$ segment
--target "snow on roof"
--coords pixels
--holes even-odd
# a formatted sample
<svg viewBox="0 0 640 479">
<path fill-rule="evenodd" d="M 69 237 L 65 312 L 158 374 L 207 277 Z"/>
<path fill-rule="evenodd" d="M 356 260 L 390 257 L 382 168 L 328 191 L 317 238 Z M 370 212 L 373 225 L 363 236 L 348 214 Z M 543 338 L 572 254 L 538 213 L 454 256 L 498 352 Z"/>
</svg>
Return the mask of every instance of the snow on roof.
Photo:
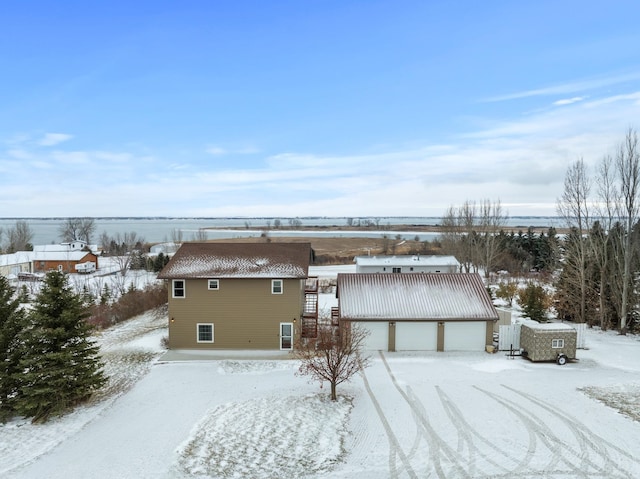
<svg viewBox="0 0 640 479">
<path fill-rule="evenodd" d="M 98 250 L 97 245 L 88 245 L 83 242 L 78 241 L 71 243 L 52 244 L 42 245 L 33 245 L 33 252 L 58 252 L 79 251 L 87 248 L 93 251 Z"/>
<path fill-rule="evenodd" d="M 569 324 L 552 322 L 550 323 L 540 323 L 533 320 L 527 319 L 521 321 L 522 325 L 531 328 L 529 329 L 542 330 L 565 331 L 575 331 L 575 328 Z"/>
<path fill-rule="evenodd" d="M 157 277 L 161 279 L 214 278 L 304 278 L 308 277 L 308 271 L 311 254 L 311 248 L 309 243 L 184 243 Z"/>
<path fill-rule="evenodd" d="M 448 266 L 452 265 L 459 266 L 459 263 L 454 256 L 440 255 L 431 255 L 427 256 L 421 255 L 398 255 L 396 256 L 357 256 L 355 259 L 357 265 L 364 266 L 384 266 L 388 265 L 405 266 Z"/>
<path fill-rule="evenodd" d="M 5 266 L 27 263 L 34 261 L 78 261 L 84 258 L 88 254 L 93 254 L 89 252 L 80 250 L 74 251 L 66 250 L 68 251 L 20 251 L 12 254 L 4 255 L 0 255 L 0 265 Z"/>
<path fill-rule="evenodd" d="M 494 320 L 498 319 L 498 314 L 486 290 L 481 278 L 478 274 L 457 273 L 416 273 L 400 274 L 356 273 L 354 274 L 338 274 L 337 293 L 339 299 L 340 317 L 344 319 L 378 319 L 382 320 L 395 319 L 453 319 Z"/>
</svg>

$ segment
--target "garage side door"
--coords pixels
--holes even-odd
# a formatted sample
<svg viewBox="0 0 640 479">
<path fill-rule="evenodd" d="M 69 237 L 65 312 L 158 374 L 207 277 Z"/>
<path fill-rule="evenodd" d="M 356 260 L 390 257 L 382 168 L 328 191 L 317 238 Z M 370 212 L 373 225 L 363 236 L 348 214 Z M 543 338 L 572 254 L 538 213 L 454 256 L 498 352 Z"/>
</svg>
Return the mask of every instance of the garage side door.
<svg viewBox="0 0 640 479">
<path fill-rule="evenodd" d="M 379 350 L 388 351 L 388 333 L 389 327 L 388 322 L 384 321 L 376 322 L 370 321 L 372 322 L 363 322 L 353 323 L 353 325 L 369 332 L 369 334 L 364 343 L 364 350 L 376 351 Z"/>
<path fill-rule="evenodd" d="M 444 351 L 484 351 L 486 339 L 486 323 L 482 321 L 474 322 L 446 322 L 444 336 Z"/>
<path fill-rule="evenodd" d="M 437 348 L 437 322 L 396 322 L 396 351 L 435 351 Z"/>
</svg>

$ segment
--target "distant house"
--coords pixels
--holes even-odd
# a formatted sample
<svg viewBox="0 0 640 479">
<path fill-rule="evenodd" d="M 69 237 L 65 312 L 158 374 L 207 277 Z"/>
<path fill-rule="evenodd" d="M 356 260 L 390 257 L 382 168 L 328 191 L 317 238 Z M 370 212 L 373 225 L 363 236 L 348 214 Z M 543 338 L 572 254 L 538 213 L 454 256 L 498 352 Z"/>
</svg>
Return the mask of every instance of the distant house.
<svg viewBox="0 0 640 479">
<path fill-rule="evenodd" d="M 16 253 L 0 255 L 0 275 L 4 276 L 10 279 L 18 278 L 20 273 L 31 273 L 32 269 L 31 258 L 32 252 L 18 252 Z"/>
<path fill-rule="evenodd" d="M 169 280 L 169 347 L 173 349 L 229 349 L 292 350 L 298 337 L 315 335 L 317 330 L 318 302 L 317 280 L 307 277 L 312 248 L 309 243 L 184 243 L 157 277 Z"/>
<path fill-rule="evenodd" d="M 98 268 L 98 256 L 90 251 L 80 250 L 70 250 L 68 251 L 48 251 L 42 252 L 36 251 L 32 252 L 31 260 L 32 264 L 32 272 L 37 273 L 46 273 L 47 271 L 56 270 L 68 273 L 76 273 L 75 266 L 82 263 L 93 262 Z"/>
<path fill-rule="evenodd" d="M 460 264 L 454 256 L 436 255 L 396 255 L 392 256 L 356 256 L 356 273 L 455 273 L 459 271 Z"/>
<path fill-rule="evenodd" d="M 79 249 L 72 249 L 55 245 L 46 245 L 46 247 L 42 246 L 34 246 L 34 251 L 19 251 L 15 253 L 7 255 L 0 255 L 0 274 L 9 277 L 18 277 L 20 273 L 45 273 L 52 270 L 56 270 L 68 273 L 76 273 L 75 265 L 93 261 L 98 268 L 98 257 L 87 248 Z"/>
<path fill-rule="evenodd" d="M 485 288 L 481 277 L 477 274 L 453 273 L 411 273 L 403 274 L 368 273 L 338 274 L 337 285 L 338 308 L 331 315 L 344 327 L 356 323 L 369 332 L 365 349 L 389 351 L 482 351 L 493 342 L 493 325 L 498 319 L 498 314 Z"/>
</svg>

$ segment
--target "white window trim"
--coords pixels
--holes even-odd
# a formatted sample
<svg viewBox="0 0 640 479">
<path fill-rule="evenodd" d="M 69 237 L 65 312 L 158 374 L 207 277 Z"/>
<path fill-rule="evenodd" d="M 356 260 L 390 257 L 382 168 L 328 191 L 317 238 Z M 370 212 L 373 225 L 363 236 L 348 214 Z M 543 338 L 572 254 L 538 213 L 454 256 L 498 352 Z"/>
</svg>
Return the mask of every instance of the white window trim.
<svg viewBox="0 0 640 479">
<path fill-rule="evenodd" d="M 207 282 L 208 290 L 219 290 L 220 288 L 220 283 L 219 279 L 211 278 L 213 279 L 208 279 Z M 213 287 L 211 286 L 212 282 L 215 282 L 215 287 Z"/>
<path fill-rule="evenodd" d="M 280 333 L 279 337 L 280 343 L 280 350 L 285 351 L 292 351 L 294 346 L 295 331 L 295 327 L 294 323 L 288 322 L 283 322 L 281 323 L 280 324 Z M 289 325 L 291 328 L 291 347 L 289 348 L 283 348 L 282 344 L 282 340 L 283 336 L 282 333 L 282 329 L 283 325 Z"/>
<path fill-rule="evenodd" d="M 552 348 L 555 349 L 560 349 L 564 348 L 564 339 L 552 339 Z"/>
<path fill-rule="evenodd" d="M 182 279 L 176 279 L 172 280 L 172 298 L 181 299 L 185 298 L 186 296 L 186 280 Z M 175 284 L 177 281 L 181 281 L 183 286 L 182 287 L 183 295 L 181 296 L 176 296 L 175 293 L 176 289 Z"/>
<path fill-rule="evenodd" d="M 273 279 L 271 282 L 271 293 L 274 294 L 283 294 L 284 286 L 284 281 L 281 279 Z M 280 291 L 275 291 L 275 286 L 276 282 L 280 284 Z"/>
<path fill-rule="evenodd" d="M 214 324 L 212 323 L 197 323 L 196 328 L 196 337 L 197 343 L 214 343 Z M 200 340 L 200 326 L 211 326 L 211 340 Z"/>
</svg>

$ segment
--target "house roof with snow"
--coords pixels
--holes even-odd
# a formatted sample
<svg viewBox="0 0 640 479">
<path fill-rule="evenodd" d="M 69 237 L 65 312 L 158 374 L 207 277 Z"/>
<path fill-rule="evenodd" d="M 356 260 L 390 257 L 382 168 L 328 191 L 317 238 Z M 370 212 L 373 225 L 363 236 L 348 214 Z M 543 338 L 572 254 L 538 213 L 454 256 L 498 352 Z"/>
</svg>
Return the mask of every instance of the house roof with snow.
<svg viewBox="0 0 640 479">
<path fill-rule="evenodd" d="M 75 251 L 86 250 L 97 251 L 97 245 L 88 245 L 87 243 L 80 241 L 75 241 L 71 242 L 67 242 L 58 244 L 36 245 L 33 246 L 33 252 L 62 252 Z"/>
<path fill-rule="evenodd" d="M 184 243 L 157 277 L 161 279 L 231 278 L 307 278 L 311 252 L 310 243 Z"/>
<path fill-rule="evenodd" d="M 498 320 L 498 314 L 479 274 L 463 273 L 410 273 L 404 274 L 356 273 L 354 274 L 338 274 L 337 285 L 337 294 L 339 298 L 340 318 L 350 320 L 416 320 L 420 319 L 447 320 Z"/>
<path fill-rule="evenodd" d="M 357 256 L 355 259 L 356 264 L 360 266 L 445 266 L 460 265 L 455 256 L 439 255 L 399 255 L 389 256 L 383 255 L 381 256 Z"/>
</svg>

